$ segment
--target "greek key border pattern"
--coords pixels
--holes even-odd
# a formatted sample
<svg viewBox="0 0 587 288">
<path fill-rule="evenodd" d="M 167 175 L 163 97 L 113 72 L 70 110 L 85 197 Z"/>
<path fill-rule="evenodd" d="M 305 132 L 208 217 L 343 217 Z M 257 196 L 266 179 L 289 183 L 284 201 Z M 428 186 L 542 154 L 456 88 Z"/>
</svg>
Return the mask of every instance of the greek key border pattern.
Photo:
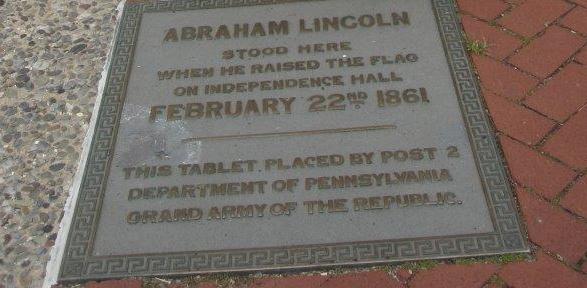
<svg viewBox="0 0 587 288">
<path fill-rule="evenodd" d="M 445 46 L 445 50 L 459 99 L 463 116 L 477 163 L 479 172 L 486 192 L 488 204 L 493 215 L 497 230 L 504 238 L 504 248 L 514 248 L 525 247 L 519 220 L 505 168 L 489 121 L 483 106 L 475 76 L 465 49 L 460 27 L 453 0 L 432 0 L 437 19 L 439 30 Z"/>
<path fill-rule="evenodd" d="M 92 242 L 97 228 L 101 204 L 125 95 L 126 83 L 130 70 L 141 17 L 144 12 L 174 11 L 273 4 L 325 0 L 182 0 L 162 1 L 153 1 L 126 3 L 117 34 L 110 67 L 78 199 L 68 237 L 59 277 L 60 281 L 73 281 L 134 276 L 161 275 L 229 271 L 262 270 L 311 267 L 333 265 L 347 265 L 422 259 L 486 255 L 527 250 L 505 169 L 490 125 L 480 99 L 479 90 L 464 47 L 454 0 L 431 0 L 436 14 L 439 29 L 459 99 L 464 120 L 466 124 L 480 175 L 487 193 L 486 197 L 497 229 L 496 233 L 465 236 L 398 240 L 275 248 L 201 252 L 155 254 L 136 256 L 91 257 Z"/>
</svg>

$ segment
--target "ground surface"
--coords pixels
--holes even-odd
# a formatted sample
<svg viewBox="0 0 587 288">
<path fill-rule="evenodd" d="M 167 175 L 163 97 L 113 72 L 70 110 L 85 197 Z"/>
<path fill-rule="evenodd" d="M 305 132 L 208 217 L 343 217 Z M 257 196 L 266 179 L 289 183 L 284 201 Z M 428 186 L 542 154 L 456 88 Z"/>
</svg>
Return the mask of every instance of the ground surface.
<svg viewBox="0 0 587 288">
<path fill-rule="evenodd" d="M 291 275 L 261 275 L 198 277 L 171 280 L 163 279 L 132 279 L 85 284 L 91 288 L 110 287 L 316 287 L 587 287 L 587 101 L 587 0 L 458 0 L 473 60 L 478 72 L 486 101 L 515 184 L 516 195 L 533 250 L 532 255 L 512 255 L 497 257 L 436 262 L 430 261 L 352 270 L 338 269 Z M 77 164 L 81 147 L 96 96 L 96 90 L 115 22 L 117 0 L 24 0 L 18 1 L 0 0 L 0 201 L 0 287 L 40 287 L 49 251 L 55 239 L 63 207 Z"/>
</svg>

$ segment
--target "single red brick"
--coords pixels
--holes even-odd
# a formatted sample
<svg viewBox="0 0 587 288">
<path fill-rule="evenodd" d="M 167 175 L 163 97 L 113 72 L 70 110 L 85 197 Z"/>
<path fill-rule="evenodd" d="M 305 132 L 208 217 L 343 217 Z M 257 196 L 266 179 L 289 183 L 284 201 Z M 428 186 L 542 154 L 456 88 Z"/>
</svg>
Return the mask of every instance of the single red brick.
<svg viewBox="0 0 587 288">
<path fill-rule="evenodd" d="M 508 5 L 503 2 L 499 0 L 485 0 L 481 1 L 475 0 L 458 0 L 458 5 L 460 9 L 468 12 L 474 15 L 479 18 L 487 20 L 492 20 L 499 16 L 500 14 L 508 8 Z"/>
<path fill-rule="evenodd" d="M 579 182 L 575 184 L 569 192 L 564 198 L 561 202 L 562 206 L 580 215 L 587 218 L 587 176 L 584 176 Z"/>
<path fill-rule="evenodd" d="M 499 276 L 503 279 L 512 287 L 552 288 L 557 287 L 584 287 L 587 280 L 587 276 L 583 275 L 568 268 L 563 264 L 556 261 L 541 251 L 537 253 L 537 260 L 534 262 L 519 262 L 509 264 L 501 269 Z"/>
<path fill-rule="evenodd" d="M 539 38 L 535 40 L 525 47 L 515 55 L 510 58 L 509 62 L 526 71 L 540 77 L 545 78 L 551 74 L 577 51 L 578 51 L 585 42 L 585 39 L 578 35 L 557 26 L 552 26 L 547 29 L 546 33 Z"/>
<path fill-rule="evenodd" d="M 565 26 L 570 28 L 580 33 L 587 35 L 587 9 L 579 6 L 577 6 L 568 14 L 562 19 L 561 23 Z"/>
<path fill-rule="evenodd" d="M 575 60 L 585 65 L 587 65 L 587 48 L 584 48 L 583 50 L 576 55 Z"/>
<path fill-rule="evenodd" d="M 90 282 L 85 285 L 86 288 L 141 288 L 142 286 L 142 281 L 138 279 L 126 279 L 122 280 L 110 280 L 98 282 Z"/>
<path fill-rule="evenodd" d="M 574 116 L 558 131 L 548 140 L 543 148 L 543 150 L 547 152 L 566 163 L 576 168 L 582 169 L 587 168 L 587 108 L 584 108 Z"/>
<path fill-rule="evenodd" d="M 570 214 L 559 208 L 553 207 L 551 204 L 520 188 L 517 192 L 518 199 L 524 216 L 530 240 L 543 248 L 561 256 L 569 263 L 575 263 L 580 260 L 587 249 L 587 224 L 581 222 Z"/>
<path fill-rule="evenodd" d="M 467 15 L 462 15 L 462 23 L 467 34 L 468 39 L 472 41 L 479 41 L 488 45 L 487 51 L 487 55 L 502 60 L 516 50 L 521 44 L 520 40 L 495 27 L 490 26 L 484 22 L 477 20 L 472 17 Z"/>
<path fill-rule="evenodd" d="M 474 55 L 473 59 L 483 87 L 509 99 L 518 100 L 524 97 L 526 93 L 538 83 L 538 80 L 519 71 L 511 67 L 487 57 Z"/>
<path fill-rule="evenodd" d="M 531 37 L 544 29 L 549 24 L 573 7 L 572 5 L 560 0 L 527 0 L 522 4 L 515 8 L 507 15 L 499 20 L 497 21 L 507 28 L 522 35 L 522 36 Z"/>
<path fill-rule="evenodd" d="M 482 287 L 485 282 L 497 271 L 498 267 L 492 264 L 476 264 L 472 265 L 439 265 L 433 269 L 417 273 L 409 284 L 410 287 L 419 287 L 452 288 L 461 287 L 465 288 L 474 287 Z"/>
<path fill-rule="evenodd" d="M 533 111 L 486 90 L 483 91 L 485 100 L 488 106 L 492 120 L 495 124 L 497 129 L 510 136 L 528 144 L 535 144 L 541 140 L 554 126 L 555 122 Z"/>
<path fill-rule="evenodd" d="M 562 71 L 546 82 L 545 86 L 537 90 L 536 93 L 525 100 L 525 104 L 534 109 L 558 121 L 562 122 L 575 112 L 587 102 L 587 66 L 580 65 L 575 63 L 569 63 Z"/>
<path fill-rule="evenodd" d="M 369 288 L 384 288 L 405 287 L 396 280 L 392 278 L 383 271 L 370 271 L 372 272 L 355 273 L 347 274 L 336 276 L 330 278 L 319 287 L 322 288 L 358 288 L 362 287 Z"/>
<path fill-rule="evenodd" d="M 554 198 L 576 175 L 574 171 L 534 151 L 529 148 L 506 137 L 500 137 L 500 141 L 510 170 L 514 179 L 524 186 L 531 187 L 538 193 L 550 199 Z"/>
<path fill-rule="evenodd" d="M 328 280 L 328 277 L 313 275 L 311 276 L 297 276 L 278 278 L 264 278 L 256 280 L 248 286 L 251 288 L 271 288 L 275 287 L 286 288 L 316 288 L 321 287 L 322 284 Z"/>
</svg>

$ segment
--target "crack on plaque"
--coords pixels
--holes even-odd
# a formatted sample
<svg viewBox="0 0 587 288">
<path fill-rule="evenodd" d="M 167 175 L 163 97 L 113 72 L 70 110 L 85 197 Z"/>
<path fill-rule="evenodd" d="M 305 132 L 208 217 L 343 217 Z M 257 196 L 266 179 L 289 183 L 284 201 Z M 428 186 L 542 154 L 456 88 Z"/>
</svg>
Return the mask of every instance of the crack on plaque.
<svg viewBox="0 0 587 288">
<path fill-rule="evenodd" d="M 251 138 L 285 137 L 294 136 L 303 136 L 323 134 L 351 133 L 356 132 L 367 132 L 393 129 L 397 129 L 397 126 L 393 124 L 387 125 L 377 125 L 357 127 L 338 128 L 330 129 L 311 130 L 301 131 L 290 131 L 276 132 L 262 133 L 246 134 L 226 135 L 218 136 L 196 137 L 182 139 L 183 143 L 206 141 L 229 140 L 233 140 Z"/>
</svg>

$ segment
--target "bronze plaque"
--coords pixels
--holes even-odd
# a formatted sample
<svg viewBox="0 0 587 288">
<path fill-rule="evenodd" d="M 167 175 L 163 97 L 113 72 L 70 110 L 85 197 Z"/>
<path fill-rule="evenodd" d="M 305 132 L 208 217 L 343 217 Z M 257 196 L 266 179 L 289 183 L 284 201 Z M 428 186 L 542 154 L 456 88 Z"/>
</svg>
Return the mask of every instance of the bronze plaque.
<svg viewBox="0 0 587 288">
<path fill-rule="evenodd" d="M 315 267 L 468 256 L 527 251 L 506 174 L 464 46 L 453 0 L 344 0 L 332 1 L 239 0 L 179 1 L 128 1 L 124 8 L 87 157 L 60 270 L 60 281 L 138 276 Z"/>
</svg>

